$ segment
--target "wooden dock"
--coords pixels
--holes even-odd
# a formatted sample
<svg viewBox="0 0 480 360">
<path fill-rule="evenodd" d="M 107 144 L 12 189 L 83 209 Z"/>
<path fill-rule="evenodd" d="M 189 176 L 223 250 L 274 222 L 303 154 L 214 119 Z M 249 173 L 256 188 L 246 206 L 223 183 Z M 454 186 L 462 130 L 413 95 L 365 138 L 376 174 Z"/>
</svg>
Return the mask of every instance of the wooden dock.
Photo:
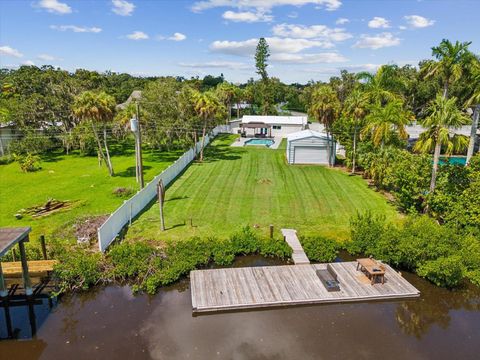
<svg viewBox="0 0 480 360">
<path fill-rule="evenodd" d="M 282 234 L 285 240 L 292 249 L 292 259 L 294 264 L 298 265 L 305 264 L 309 264 L 310 262 L 304 251 L 298 238 L 296 230 L 292 229 L 281 229 Z"/>
<path fill-rule="evenodd" d="M 316 270 L 326 268 L 327 264 L 314 264 L 235 268 L 204 270 L 195 270 L 190 273 L 192 304 L 193 312 L 208 312 L 280 306 L 376 300 L 383 300 L 419 297 L 419 291 L 388 265 L 386 267 L 385 284 L 379 284 L 371 285 L 367 277 L 361 272 L 356 270 L 356 262 L 340 262 L 331 264 L 338 277 L 340 284 L 340 291 L 334 292 L 328 292 L 316 274 Z"/>
</svg>

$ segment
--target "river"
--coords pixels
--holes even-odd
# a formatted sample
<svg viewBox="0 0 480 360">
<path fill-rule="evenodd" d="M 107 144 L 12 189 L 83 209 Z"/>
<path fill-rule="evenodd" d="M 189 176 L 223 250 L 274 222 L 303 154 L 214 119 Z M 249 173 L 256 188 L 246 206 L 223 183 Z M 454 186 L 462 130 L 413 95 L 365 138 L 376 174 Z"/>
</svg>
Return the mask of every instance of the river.
<svg viewBox="0 0 480 360">
<path fill-rule="evenodd" d="M 47 301 L 35 306 L 36 335 L 32 339 L 28 306 L 12 309 L 13 328 L 17 340 L 0 340 L 0 359 L 18 360 L 23 359 L 282 359 L 478 359 L 480 355 L 480 290 L 474 286 L 454 291 L 439 288 L 414 275 L 407 273 L 403 275 L 423 293 L 419 299 L 409 300 L 320 305 L 192 316 L 189 281 L 185 279 L 172 286 L 163 288 L 154 296 L 143 295 L 133 296 L 129 286 L 113 286 L 100 287 L 84 293 L 65 296 L 50 310 Z M 250 256 L 236 260 L 235 266 L 253 266 L 279 264 L 276 260 Z M 0 316 L 0 337 L 7 337 L 3 310 Z"/>
</svg>

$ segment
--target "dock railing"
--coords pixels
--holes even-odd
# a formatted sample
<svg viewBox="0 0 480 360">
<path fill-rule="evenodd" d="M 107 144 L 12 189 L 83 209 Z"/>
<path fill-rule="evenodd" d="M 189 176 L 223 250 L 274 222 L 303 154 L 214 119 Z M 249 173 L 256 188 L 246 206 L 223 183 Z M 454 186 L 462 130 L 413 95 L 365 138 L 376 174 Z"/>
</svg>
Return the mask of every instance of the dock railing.
<svg viewBox="0 0 480 360">
<path fill-rule="evenodd" d="M 109 218 L 97 229 L 99 248 L 103 253 L 111 243 L 120 233 L 125 226 L 129 225 L 132 221 L 157 195 L 157 184 L 161 179 L 166 187 L 173 180 L 190 164 L 201 149 L 201 139 L 191 149 L 187 151 L 172 164 L 149 182 L 143 189 L 138 191 L 134 196 L 127 200 L 109 216 Z M 205 147 L 210 142 L 212 138 L 216 136 L 220 133 L 230 133 L 230 125 L 219 125 L 210 132 L 205 138 Z"/>
</svg>

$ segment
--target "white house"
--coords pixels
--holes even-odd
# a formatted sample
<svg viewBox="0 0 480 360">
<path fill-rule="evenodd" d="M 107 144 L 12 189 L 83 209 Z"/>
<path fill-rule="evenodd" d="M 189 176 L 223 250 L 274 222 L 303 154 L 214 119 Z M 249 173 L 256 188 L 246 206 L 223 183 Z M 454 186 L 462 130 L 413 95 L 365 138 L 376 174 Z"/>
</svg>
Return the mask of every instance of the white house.
<svg viewBox="0 0 480 360">
<path fill-rule="evenodd" d="M 333 140 L 328 138 L 326 134 L 311 130 L 305 130 L 298 132 L 287 135 L 287 147 L 286 151 L 287 161 L 290 164 L 311 164 L 334 165 L 335 161 L 336 147 L 336 142 Z"/>
<path fill-rule="evenodd" d="M 269 137 L 285 137 L 289 134 L 303 130 L 304 130 L 307 124 L 307 116 L 261 116 L 245 115 L 242 119 L 234 120 L 230 122 L 232 133 L 238 134 L 239 133 L 248 136 L 254 136 L 259 135 Z"/>
</svg>

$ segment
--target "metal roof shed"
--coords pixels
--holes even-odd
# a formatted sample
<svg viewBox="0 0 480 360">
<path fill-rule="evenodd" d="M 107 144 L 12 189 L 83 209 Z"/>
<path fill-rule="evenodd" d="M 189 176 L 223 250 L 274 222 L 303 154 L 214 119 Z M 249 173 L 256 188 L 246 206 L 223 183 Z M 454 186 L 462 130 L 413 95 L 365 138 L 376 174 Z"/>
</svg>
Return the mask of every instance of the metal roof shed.
<svg viewBox="0 0 480 360">
<path fill-rule="evenodd" d="M 287 135 L 287 147 L 286 151 L 287 161 L 290 164 L 309 164 L 334 165 L 335 161 L 336 145 L 335 141 L 326 134 L 311 130 L 305 130 L 298 132 Z"/>
</svg>

